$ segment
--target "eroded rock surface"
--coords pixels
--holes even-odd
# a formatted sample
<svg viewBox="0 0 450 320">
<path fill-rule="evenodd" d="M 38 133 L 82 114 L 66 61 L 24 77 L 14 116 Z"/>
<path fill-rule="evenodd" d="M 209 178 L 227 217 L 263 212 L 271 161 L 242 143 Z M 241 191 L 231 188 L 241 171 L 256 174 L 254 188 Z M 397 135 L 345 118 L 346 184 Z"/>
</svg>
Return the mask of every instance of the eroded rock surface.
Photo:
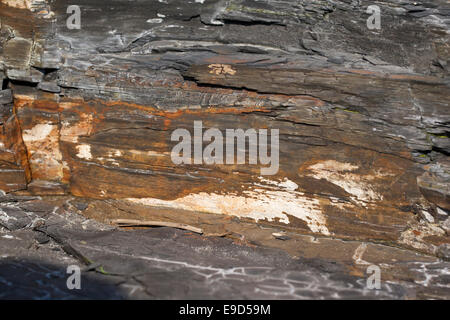
<svg viewBox="0 0 450 320">
<path fill-rule="evenodd" d="M 0 10 L 0 190 L 18 195 L 53 195 L 82 197 L 105 206 L 121 207 L 114 217 L 144 218 L 152 214 L 173 221 L 195 220 L 220 215 L 277 227 L 300 235 L 378 243 L 416 250 L 445 259 L 446 246 L 450 243 L 448 231 L 450 87 L 449 76 L 450 54 L 449 27 L 450 8 L 448 2 L 376 1 L 381 11 L 381 29 L 370 30 L 367 25 L 369 1 L 252 1 L 248 0 L 162 1 L 106 1 L 87 0 L 80 3 L 81 17 L 80 29 L 68 29 L 68 1 L 2 1 Z M 279 169 L 275 175 L 261 176 L 261 164 L 176 164 L 171 160 L 172 132 L 180 128 L 193 132 L 194 121 L 201 121 L 204 129 L 279 129 Z M 84 214 L 106 223 L 108 210 L 95 214 L 88 209 Z M 16 217 L 15 227 L 23 227 L 26 217 Z M 320 247 L 311 250 L 320 257 Z M 23 215 L 20 211 L 5 214 Z"/>
<path fill-rule="evenodd" d="M 5 299 L 230 299 L 398 299 L 448 298 L 449 291 L 448 282 L 450 264 L 437 258 L 379 244 L 305 236 L 290 232 L 283 242 L 273 237 L 273 233 L 280 230 L 276 227 L 262 227 L 252 223 L 230 221 L 226 225 L 234 240 L 217 236 L 217 226 L 224 225 L 224 216 L 208 214 L 203 217 L 204 235 L 168 228 L 120 230 L 84 217 L 78 213 L 90 209 L 106 217 L 111 210 L 105 201 L 91 201 L 64 197 L 17 197 L 5 196 L 0 198 L 0 298 Z M 81 269 L 81 290 L 69 290 L 66 284 L 68 278 L 67 267 L 75 265 Z M 375 264 L 381 265 L 381 285 L 379 289 L 368 288 L 367 266 Z M 20 226 L 9 223 L 20 219 L 25 220 Z"/>
</svg>

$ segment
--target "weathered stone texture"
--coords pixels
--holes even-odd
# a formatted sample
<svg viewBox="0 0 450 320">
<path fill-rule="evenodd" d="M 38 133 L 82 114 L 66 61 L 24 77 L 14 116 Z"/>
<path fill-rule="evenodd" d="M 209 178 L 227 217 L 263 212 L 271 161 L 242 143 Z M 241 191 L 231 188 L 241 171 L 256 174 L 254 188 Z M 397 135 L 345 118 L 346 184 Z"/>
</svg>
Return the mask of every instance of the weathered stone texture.
<svg viewBox="0 0 450 320">
<path fill-rule="evenodd" d="M 386 241 L 433 253 L 439 245 L 450 241 L 436 218 L 423 228 L 417 220 L 440 211 L 445 215 L 449 209 L 448 133 L 450 120 L 449 43 L 449 7 L 445 0 L 420 5 L 407 1 L 378 1 L 382 14 L 381 30 L 369 30 L 366 25 L 368 1 L 200 1 L 135 1 L 133 7 L 126 1 L 84 1 L 81 7 L 81 29 L 68 29 L 66 25 L 68 1 L 35 2 L 1 1 L 0 62 L 6 86 L 0 95 L 2 121 L 0 125 L 0 189 L 8 192 L 27 188 L 32 194 L 65 194 L 96 199 L 126 199 L 137 204 L 197 212 L 231 215 L 294 228 L 298 231 L 342 238 Z M 261 177 L 259 165 L 176 165 L 169 158 L 172 148 L 171 133 L 179 127 L 192 131 L 194 121 L 202 121 L 204 128 L 280 129 L 280 168 L 275 176 Z M 9 101 L 7 87 L 12 90 L 14 105 Z"/>
</svg>

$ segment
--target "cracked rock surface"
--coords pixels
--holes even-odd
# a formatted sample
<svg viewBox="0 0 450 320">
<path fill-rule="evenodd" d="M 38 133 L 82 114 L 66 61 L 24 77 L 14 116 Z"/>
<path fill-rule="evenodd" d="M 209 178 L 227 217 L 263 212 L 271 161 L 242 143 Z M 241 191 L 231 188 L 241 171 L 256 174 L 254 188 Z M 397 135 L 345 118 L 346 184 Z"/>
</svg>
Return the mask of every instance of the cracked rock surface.
<svg viewBox="0 0 450 320">
<path fill-rule="evenodd" d="M 30 239 L 39 250 L 26 249 L 18 255 L 30 270 L 56 270 L 63 265 L 53 265 L 40 250 L 59 261 L 71 260 L 66 251 L 80 261 L 99 260 L 109 274 L 105 285 L 118 286 L 115 280 L 133 286 L 136 297 L 159 297 L 142 284 L 152 280 L 137 267 L 153 260 L 150 273 L 165 269 L 192 274 L 193 280 L 180 290 L 188 296 L 253 295 L 232 283 L 232 276 L 247 282 L 254 297 L 343 297 L 347 289 L 350 297 L 401 298 L 448 298 L 449 219 L 450 30 L 450 7 L 448 1 L 376 1 L 381 13 L 381 29 L 367 28 L 367 6 L 375 4 L 365 0 L 258 1 L 254 0 L 168 0 L 164 1 L 80 0 L 81 28 L 68 28 L 68 6 L 74 4 L 65 0 L 0 0 L 0 191 L 0 223 L 6 235 L 0 241 L 14 267 L 20 268 L 11 252 Z M 279 129 L 279 166 L 275 175 L 263 176 L 264 164 L 191 163 L 178 165 L 171 160 L 172 132 L 181 128 L 193 133 L 195 121 L 202 123 L 203 129 Z M 186 223 L 204 229 L 207 238 L 169 229 L 119 230 L 109 228 L 111 220 L 122 218 Z M 365 290 L 361 280 L 367 267 L 366 255 L 377 265 L 385 264 L 383 273 L 396 284 L 377 293 Z M 244 256 L 227 262 L 227 253 L 252 255 L 267 271 L 261 271 L 262 285 L 258 287 L 258 271 L 252 275 L 237 268 L 252 268 Z M 337 262 L 336 278 L 326 276 L 312 259 Z M 313 285 L 308 296 L 302 282 L 291 280 L 290 273 L 305 272 Z M 209 253 L 201 248 L 209 248 L 217 259 L 209 272 L 204 268 Z M 161 253 L 139 243 L 162 242 Z M 124 259 L 123 270 L 115 270 L 114 259 Z M 92 296 L 104 297 L 105 292 L 93 287 Z M 56 282 L 53 294 L 59 296 L 61 288 Z M 34 259 L 43 258 L 47 264 L 40 266 Z M 324 262 L 324 269 L 331 274 L 332 266 Z M 130 291 L 115 290 L 130 298 Z M 132 279 L 123 280 L 123 274 L 133 274 Z M 243 242 L 244 247 L 235 246 L 231 241 Z M 179 264 L 172 263 L 177 256 L 182 257 Z M 157 285 L 164 285 L 165 272 Z M 283 234 L 275 240 L 271 232 Z M 330 285 L 341 289 L 329 292 Z M 208 280 L 220 289 L 210 288 Z M 87 272 L 96 279 L 99 273 Z"/>
<path fill-rule="evenodd" d="M 202 235 L 166 227 L 149 229 L 120 230 L 81 216 L 69 205 L 75 200 L 60 197 L 44 198 L 29 198 L 3 197 L 0 206 L 2 217 L 0 221 L 0 298 L 5 299 L 212 299 L 386 299 L 441 298 L 448 297 L 449 273 L 450 263 L 428 256 L 386 246 L 361 243 L 344 243 L 338 240 L 319 238 L 313 241 L 294 235 L 290 235 L 290 240 L 282 241 L 267 237 L 267 231 L 274 231 L 254 224 L 240 225 L 239 241 L 214 236 Z M 367 288 L 365 272 L 367 265 L 377 263 L 381 255 L 383 260 L 381 289 L 377 290 Z M 69 265 L 78 265 L 81 270 L 81 290 L 69 290 L 65 283 L 70 274 L 65 271 Z M 18 228 L 6 222 L 17 217 L 17 211 L 28 217 L 28 224 Z M 332 255 L 336 248 L 354 255 L 348 260 L 343 256 L 335 260 Z M 311 246 L 321 246 L 321 257 L 307 257 Z M 285 251 L 301 247 L 305 252 L 303 257 L 295 257 Z"/>
</svg>

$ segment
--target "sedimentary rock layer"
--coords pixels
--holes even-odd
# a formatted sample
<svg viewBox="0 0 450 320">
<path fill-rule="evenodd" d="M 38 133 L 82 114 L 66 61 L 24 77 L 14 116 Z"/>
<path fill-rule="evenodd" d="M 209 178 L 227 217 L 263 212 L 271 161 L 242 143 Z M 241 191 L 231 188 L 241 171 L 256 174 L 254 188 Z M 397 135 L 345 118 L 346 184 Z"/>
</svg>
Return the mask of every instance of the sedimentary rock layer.
<svg viewBox="0 0 450 320">
<path fill-rule="evenodd" d="M 449 31 L 450 8 L 445 0 L 419 4 L 407 1 L 377 1 L 381 11 L 381 29 L 370 30 L 367 25 L 369 1 L 216 1 L 135 1 L 131 7 L 127 1 L 80 1 L 80 28 L 69 29 L 67 7 L 76 3 L 65 1 L 3 1 L 0 5 L 1 30 L 0 43 L 0 75 L 4 82 L 0 96 L 0 189 L 9 192 L 61 195 L 65 194 L 96 199 L 124 199 L 132 205 L 170 208 L 173 212 L 184 211 L 231 215 L 284 226 L 303 232 L 343 238 L 385 241 L 435 253 L 438 246 L 450 242 L 441 223 L 448 219 L 450 94 L 449 67 L 450 54 Z M 170 154 L 177 142 L 171 139 L 172 132 L 181 128 L 194 134 L 194 121 L 201 122 L 204 129 L 217 128 L 225 135 L 226 129 L 279 129 L 279 171 L 267 177 L 261 173 L 262 164 L 174 164 Z"/>
</svg>

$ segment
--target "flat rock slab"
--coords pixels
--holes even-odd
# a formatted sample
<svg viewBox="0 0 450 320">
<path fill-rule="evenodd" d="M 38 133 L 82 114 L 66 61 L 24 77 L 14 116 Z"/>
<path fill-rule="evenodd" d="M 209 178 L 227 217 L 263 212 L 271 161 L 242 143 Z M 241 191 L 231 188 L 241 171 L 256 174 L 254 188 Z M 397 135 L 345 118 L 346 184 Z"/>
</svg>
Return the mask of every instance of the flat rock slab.
<svg viewBox="0 0 450 320">
<path fill-rule="evenodd" d="M 160 228 L 148 230 L 120 231 L 72 235 L 70 245 L 96 263 L 101 263 L 105 272 L 132 277 L 142 284 L 147 295 L 166 299 L 261 299 L 340 298 L 400 298 L 405 296 L 405 290 L 400 286 L 389 286 L 389 290 L 376 291 L 367 289 L 365 279 L 349 276 L 343 267 L 324 260 L 294 259 L 280 250 L 255 248 L 234 244 L 231 240 L 219 238 L 205 238 L 191 233 L 170 228 Z"/>
<path fill-rule="evenodd" d="M 92 261 L 93 268 L 99 270 L 104 274 L 86 271 L 81 273 L 81 290 L 69 290 L 65 284 L 69 276 L 66 272 L 67 266 L 73 264 L 86 268 L 80 262 L 66 256 L 62 250 L 53 250 L 52 255 L 56 260 L 50 259 L 49 249 L 41 249 L 36 245 L 27 251 L 42 251 L 31 256 L 19 248 L 24 245 L 33 243 L 32 238 L 25 239 L 24 234 L 0 238 L 0 249 L 6 247 L 20 253 L 13 256 L 4 255 L 0 261 L 0 297 L 8 299 L 48 299 L 101 298 L 106 299 L 129 298 L 188 299 L 283 299 L 342 298 L 358 299 L 363 298 L 376 298 L 393 299 L 406 297 L 407 289 L 399 285 L 386 284 L 383 290 L 367 290 L 365 279 L 350 276 L 343 267 L 324 260 L 293 259 L 280 250 L 243 247 L 225 239 L 205 238 L 169 228 L 160 228 L 151 230 L 86 232 L 70 235 L 76 239 L 69 241 L 73 248 Z"/>
<path fill-rule="evenodd" d="M 366 12 L 371 2 L 341 0 L 289 1 L 223 0 L 188 1 L 182 0 L 146 1 L 125 1 L 85 0 L 80 4 L 81 26 L 70 28 L 67 10 L 73 1 L 18 1 L 0 0 L 0 80 L 0 190 L 7 192 L 25 191 L 39 196 L 68 195 L 100 200 L 128 200 L 147 206 L 147 211 L 170 207 L 173 219 L 180 210 L 234 216 L 273 223 L 305 233 L 348 240 L 381 242 L 448 256 L 441 246 L 450 243 L 442 222 L 448 217 L 450 130 L 450 99 L 448 34 L 450 25 L 448 1 L 440 0 L 420 4 L 402 1 L 376 1 L 382 15 L 381 29 L 373 30 L 367 25 L 372 17 Z M 235 153 L 243 155 L 244 161 L 224 161 L 218 145 L 215 162 L 206 161 L 206 139 L 200 143 L 204 157 L 195 159 L 186 151 L 186 162 L 180 164 L 173 160 L 176 143 L 171 136 L 179 128 L 192 133 L 194 123 L 201 123 L 204 130 L 216 128 L 217 142 L 230 129 L 278 132 L 269 167 L 261 157 L 263 144 L 258 143 L 259 161 L 247 160 L 246 144 Z M 24 228 L 25 219 L 13 225 L 8 221 L 7 229 Z M 430 225 L 416 227 L 418 217 Z M 258 150 L 248 149 L 249 159 Z"/>
<path fill-rule="evenodd" d="M 0 202 L 1 212 L 21 212 L 33 222 L 15 230 L 0 227 L 0 297 L 4 299 L 274 299 L 408 299 L 428 297 L 444 299 L 450 297 L 449 272 L 450 264 L 439 259 L 377 244 L 345 243 L 340 240 L 319 240 L 323 243 L 316 247 L 305 247 L 304 254 L 295 258 L 286 252 L 292 252 L 292 241 L 300 241 L 299 236 L 291 235 L 288 241 L 273 240 L 281 247 L 276 249 L 269 241 L 263 241 L 265 230 L 254 227 L 247 235 L 243 230 L 241 237 L 260 239 L 261 245 L 254 245 L 222 237 L 208 237 L 181 230 L 166 227 L 147 229 L 120 230 L 86 218 L 73 211 L 69 204 L 81 201 L 59 197 L 44 199 L 10 197 L 8 201 Z M 381 290 L 368 289 L 367 284 L 367 275 L 356 270 L 365 270 L 370 263 L 362 259 L 383 265 Z M 81 268 L 81 290 L 69 290 L 67 286 L 67 268 L 72 264 Z M 353 257 L 356 262 L 340 260 L 323 248 L 329 241 L 343 256 L 347 255 L 346 248 L 357 249 Z M 398 260 L 392 261 L 391 256 L 397 256 Z"/>
</svg>

